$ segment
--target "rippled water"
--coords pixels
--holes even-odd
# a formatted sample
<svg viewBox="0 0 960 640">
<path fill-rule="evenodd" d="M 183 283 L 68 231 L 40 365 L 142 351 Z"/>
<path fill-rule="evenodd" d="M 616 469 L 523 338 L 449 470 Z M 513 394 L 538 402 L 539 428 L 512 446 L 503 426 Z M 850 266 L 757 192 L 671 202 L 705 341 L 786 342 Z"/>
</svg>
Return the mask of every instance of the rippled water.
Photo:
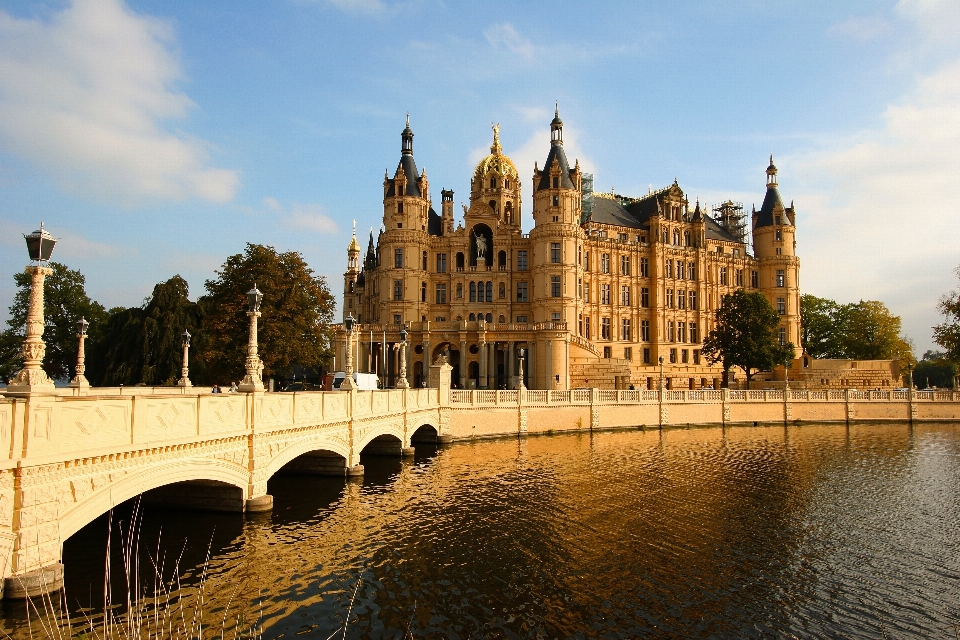
<svg viewBox="0 0 960 640">
<path fill-rule="evenodd" d="M 860 425 L 605 432 L 459 443 L 435 452 L 420 451 L 413 463 L 369 457 L 362 482 L 279 474 L 269 484 L 276 503 L 272 514 L 256 517 L 147 509 L 140 545 L 165 548 L 169 564 L 187 540 L 182 566 L 193 585 L 212 538 L 207 615 L 218 624 L 226 603 L 264 618 L 264 639 L 305 634 L 325 638 L 342 625 L 353 589 L 362 577 L 347 636 L 399 638 L 409 626 L 416 638 L 839 637 L 954 638 L 960 617 L 960 426 Z M 64 558 L 71 602 L 101 602 L 107 519 L 101 519 L 66 542 Z M 21 608 L 7 604 L 5 627 L 22 631 Z M 130 517 L 120 508 L 114 521 Z"/>
</svg>

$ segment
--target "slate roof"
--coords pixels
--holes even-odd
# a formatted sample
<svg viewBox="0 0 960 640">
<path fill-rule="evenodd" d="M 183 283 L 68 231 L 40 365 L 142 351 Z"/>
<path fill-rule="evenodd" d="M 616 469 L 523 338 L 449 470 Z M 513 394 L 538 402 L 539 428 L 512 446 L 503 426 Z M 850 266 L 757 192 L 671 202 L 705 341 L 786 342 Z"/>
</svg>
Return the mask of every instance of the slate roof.
<svg viewBox="0 0 960 640">
<path fill-rule="evenodd" d="M 567 189 L 574 189 L 575 186 L 570 178 L 570 168 L 561 142 L 555 142 L 551 144 L 551 148 L 546 160 L 537 189 L 540 190 L 551 188 L 549 171 L 553 164 L 554 160 L 558 160 L 561 173 L 560 178 L 560 187 Z"/>
<path fill-rule="evenodd" d="M 436 213 L 434 209 L 431 207 L 428 214 L 428 223 L 427 227 L 428 235 L 439 236 L 443 235 L 442 217 Z"/>
<path fill-rule="evenodd" d="M 775 221 L 774 218 L 774 211 L 778 210 L 784 213 L 781 218 L 781 224 L 790 225 L 789 217 L 785 213 L 783 204 L 777 186 L 769 186 L 759 213 L 755 227 L 773 226 Z"/>
<path fill-rule="evenodd" d="M 640 229 L 648 227 L 636 218 L 616 200 L 605 197 L 597 197 L 595 194 L 592 214 L 590 220 L 595 223 L 614 225 Z"/>
<path fill-rule="evenodd" d="M 421 197 L 421 193 L 417 181 L 421 175 L 418 172 L 416 164 L 412 154 L 402 154 L 397 170 L 402 172 L 406 179 L 406 187 L 403 195 L 417 197 Z M 396 195 L 396 179 L 390 179 L 388 189 L 385 197 L 391 197 Z"/>
</svg>

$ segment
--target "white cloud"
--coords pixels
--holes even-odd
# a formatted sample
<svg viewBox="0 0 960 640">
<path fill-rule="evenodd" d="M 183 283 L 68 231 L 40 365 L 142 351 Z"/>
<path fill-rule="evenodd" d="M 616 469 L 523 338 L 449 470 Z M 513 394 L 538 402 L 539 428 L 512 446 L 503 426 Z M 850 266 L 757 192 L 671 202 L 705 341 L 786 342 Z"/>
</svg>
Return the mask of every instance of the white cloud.
<svg viewBox="0 0 960 640">
<path fill-rule="evenodd" d="M 487 41 L 492 47 L 505 49 L 509 52 L 518 55 L 527 60 L 532 60 L 535 53 L 535 48 L 531 41 L 523 37 L 511 23 L 502 23 L 490 27 L 483 32 Z"/>
<path fill-rule="evenodd" d="M 314 2 L 331 6 L 345 13 L 373 16 L 382 16 L 396 13 L 401 7 L 403 3 L 389 3 L 382 0 L 311 0 Z"/>
<path fill-rule="evenodd" d="M 68 229 L 55 229 L 51 230 L 57 241 L 52 259 L 56 261 L 66 262 L 72 259 L 78 259 L 86 261 L 95 260 L 106 260 L 137 255 L 137 247 L 130 245 L 117 245 L 90 240 L 81 234 L 76 233 Z M 28 228 L 19 223 L 6 219 L 0 219 L 0 245 L 21 251 L 25 264 L 27 260 L 26 246 L 22 234 L 32 232 L 35 227 Z"/>
<path fill-rule="evenodd" d="M 134 14 L 119 0 L 76 0 L 69 6 L 49 19 L 18 19 L 0 10 L 0 140 L 5 151 L 20 156 L 54 177 L 62 187 L 73 192 L 130 206 L 143 199 L 181 199 L 194 197 L 215 202 L 231 201 L 240 182 L 236 171 L 209 166 L 208 144 L 181 133 L 172 133 L 164 128 L 166 120 L 186 117 L 195 105 L 175 84 L 183 78 L 170 25 L 155 18 Z"/>
<path fill-rule="evenodd" d="M 283 227 L 292 229 L 316 232 L 327 234 L 336 234 L 339 230 L 337 223 L 327 214 L 325 209 L 322 205 L 309 203 L 305 204 L 299 203 L 291 203 L 289 207 L 285 207 L 273 197 L 265 197 L 262 201 L 263 206 L 267 209 L 269 214 L 277 219 Z"/>
<path fill-rule="evenodd" d="M 845 38 L 860 42 L 875 40 L 888 34 L 893 26 L 879 14 L 874 16 L 862 17 L 855 16 L 833 25 L 828 29 L 828 33 L 834 37 Z"/>
<path fill-rule="evenodd" d="M 952 272 L 960 261 L 960 222 L 960 60 L 952 60 L 917 81 L 913 89 L 885 110 L 883 128 L 862 132 L 820 152 L 779 162 L 782 193 L 795 193 L 799 211 L 798 221 L 806 291 L 846 301 L 878 298 L 903 317 L 905 329 L 921 353 L 931 345 L 931 326 L 939 322 L 935 308 L 938 297 L 957 286 Z M 799 178 L 799 188 L 785 185 Z"/>
</svg>

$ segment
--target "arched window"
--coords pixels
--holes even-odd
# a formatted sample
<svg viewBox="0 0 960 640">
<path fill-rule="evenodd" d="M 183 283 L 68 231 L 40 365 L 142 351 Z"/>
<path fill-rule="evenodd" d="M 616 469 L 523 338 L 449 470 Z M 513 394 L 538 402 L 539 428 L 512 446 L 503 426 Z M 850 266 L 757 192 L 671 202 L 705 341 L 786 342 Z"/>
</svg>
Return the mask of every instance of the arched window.
<svg viewBox="0 0 960 640">
<path fill-rule="evenodd" d="M 666 245 L 669 241 L 669 230 L 665 229 L 663 232 L 662 237 L 662 242 Z"/>
<path fill-rule="evenodd" d="M 691 235 L 689 231 L 684 231 L 684 246 L 691 246 Z"/>
<path fill-rule="evenodd" d="M 458 272 L 462 272 L 464 268 L 464 255 L 461 251 L 456 254 L 456 268 Z"/>
<path fill-rule="evenodd" d="M 505 206 L 505 217 L 504 215 L 505 221 L 509 224 L 513 224 L 513 211 L 511 202 L 507 202 Z"/>
<path fill-rule="evenodd" d="M 499 285 L 499 298 L 501 299 L 505 298 L 506 294 L 506 292 L 505 283 L 501 282 Z"/>
<path fill-rule="evenodd" d="M 425 272 L 428 268 L 428 255 L 426 251 L 425 250 L 422 254 L 422 268 Z"/>
<path fill-rule="evenodd" d="M 492 323 L 493 319 L 492 313 L 487 313 L 485 318 L 487 323 Z"/>
<path fill-rule="evenodd" d="M 506 270 L 506 252 L 501 250 L 498 254 L 498 265 L 501 270 Z"/>
<path fill-rule="evenodd" d="M 495 189 L 496 187 L 496 179 L 495 177 L 491 177 L 490 180 L 490 187 L 491 189 Z"/>
<path fill-rule="evenodd" d="M 476 316 L 474 313 L 470 313 L 468 317 L 469 321 L 472 322 L 476 320 Z"/>
<path fill-rule="evenodd" d="M 490 200 L 488 204 L 491 209 L 495 214 L 497 211 L 496 201 L 494 200 Z"/>
<path fill-rule="evenodd" d="M 680 243 L 680 234 L 678 230 L 674 230 L 673 235 L 673 244 L 675 245 L 679 245 Z"/>
<path fill-rule="evenodd" d="M 498 319 L 498 323 L 503 324 L 506 322 L 505 316 L 501 315 L 500 315 Z"/>
<path fill-rule="evenodd" d="M 486 302 L 493 302 L 493 282 L 489 280 L 486 284 Z"/>
<path fill-rule="evenodd" d="M 470 282 L 470 302 L 477 302 L 477 288 L 475 282 Z"/>
<path fill-rule="evenodd" d="M 508 189 L 510 188 L 510 179 L 508 178 L 506 178 L 504 182 L 504 187 Z"/>
</svg>

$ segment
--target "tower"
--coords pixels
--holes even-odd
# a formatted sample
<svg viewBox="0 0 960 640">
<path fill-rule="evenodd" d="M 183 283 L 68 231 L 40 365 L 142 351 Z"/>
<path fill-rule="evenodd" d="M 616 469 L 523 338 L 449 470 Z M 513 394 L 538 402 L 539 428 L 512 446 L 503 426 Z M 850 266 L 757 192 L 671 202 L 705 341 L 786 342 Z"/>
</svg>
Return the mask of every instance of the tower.
<svg viewBox="0 0 960 640">
<path fill-rule="evenodd" d="M 361 273 L 359 262 L 359 257 L 361 249 L 356 237 L 356 222 L 354 219 L 354 225 L 352 238 L 347 250 L 347 269 L 344 275 L 344 305 L 342 311 L 342 317 L 345 319 L 348 315 L 353 314 L 355 318 L 358 312 L 357 301 L 360 297 L 357 288 L 358 279 Z"/>
<path fill-rule="evenodd" d="M 454 212 L 453 208 L 454 202 L 454 192 L 451 190 L 441 190 L 442 202 L 442 231 L 443 235 L 451 235 L 454 231 Z"/>
<path fill-rule="evenodd" d="M 784 207 L 778 188 L 777 170 L 771 153 L 770 163 L 766 171 L 766 193 L 760 211 L 754 209 L 752 217 L 754 251 L 758 266 L 757 285 L 781 316 L 779 335 L 781 341 L 793 343 L 796 348 L 795 357 L 799 357 L 802 348 L 800 338 L 799 259 L 796 255 L 795 224 L 795 211 L 793 205 L 788 208 Z"/>
</svg>

